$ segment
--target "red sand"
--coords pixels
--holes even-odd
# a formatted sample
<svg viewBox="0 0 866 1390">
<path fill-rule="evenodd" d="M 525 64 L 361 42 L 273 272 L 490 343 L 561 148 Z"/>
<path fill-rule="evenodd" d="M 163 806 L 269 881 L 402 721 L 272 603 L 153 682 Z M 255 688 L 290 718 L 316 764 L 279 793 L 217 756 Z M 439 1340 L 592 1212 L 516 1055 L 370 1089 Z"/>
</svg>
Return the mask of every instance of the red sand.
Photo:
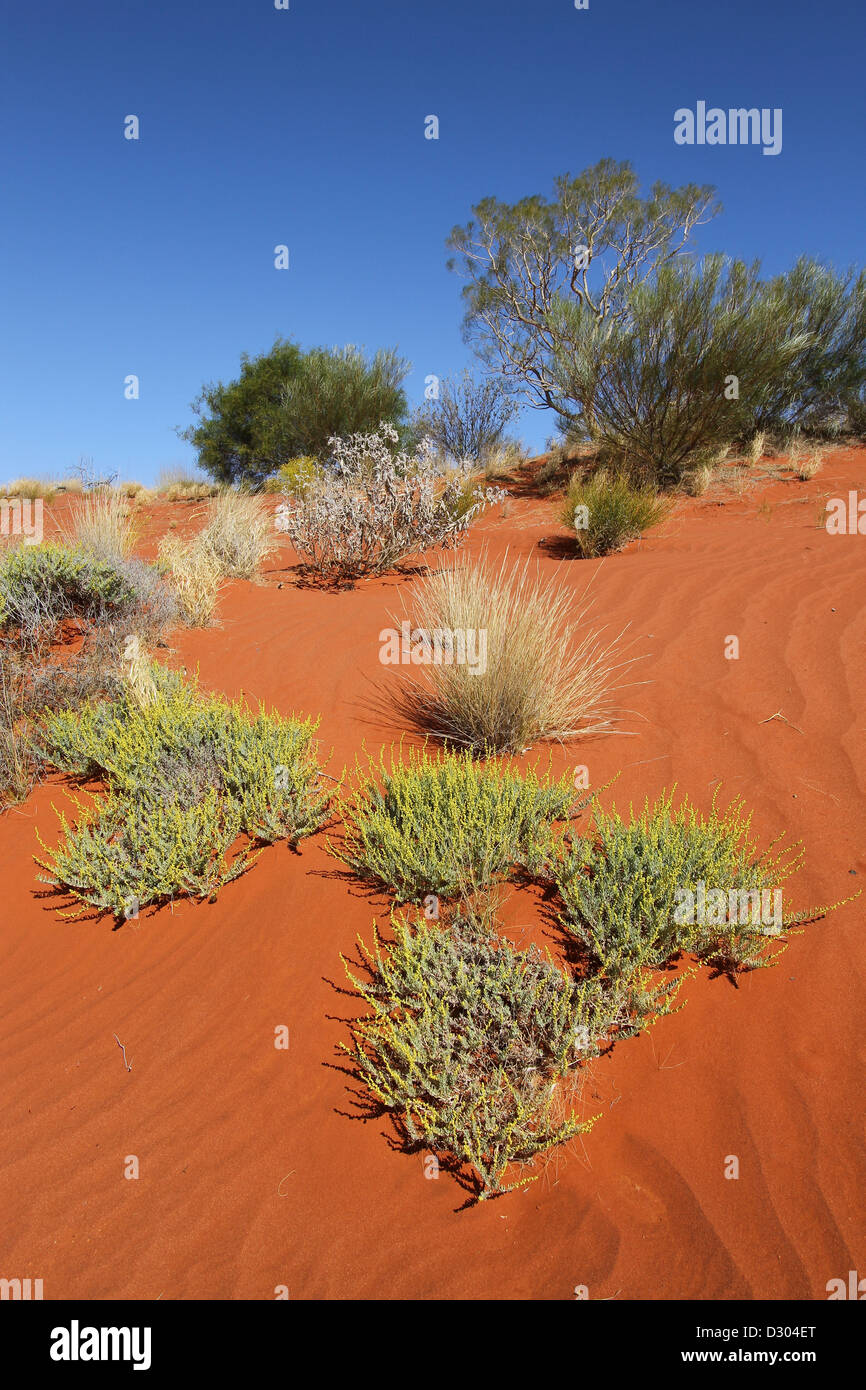
<svg viewBox="0 0 866 1390">
<path fill-rule="evenodd" d="M 797 936 L 775 969 L 743 977 L 739 989 L 704 972 L 686 986 L 687 1007 L 593 1065 L 587 1107 L 603 1115 L 588 1137 L 552 1155 L 541 1178 L 522 1193 L 460 1211 L 465 1195 L 448 1174 L 427 1181 L 421 1159 L 391 1149 L 387 1120 L 356 1121 L 337 1052 L 353 1002 L 331 986 L 344 983 L 340 958 L 388 907 L 340 877 L 319 836 L 295 853 L 275 846 L 213 905 L 183 905 L 124 924 L 61 921 L 34 881 L 35 830 L 56 836 L 51 804 L 66 800 L 56 777 L 0 822 L 5 898 L 0 944 L 3 1133 L 0 1142 L 1 1275 L 44 1279 L 45 1298 L 272 1299 L 283 1284 L 293 1298 L 572 1298 L 579 1284 L 595 1299 L 826 1298 L 826 1282 L 864 1264 L 866 1249 L 862 1020 L 866 1011 L 862 898 Z M 837 900 L 866 882 L 863 826 L 866 537 L 831 537 L 815 523 L 822 502 L 861 483 L 866 453 L 835 453 L 812 483 L 776 482 L 743 498 L 684 500 L 659 531 L 602 564 L 571 560 L 537 542 L 563 536 L 551 499 L 512 500 L 475 528 L 468 548 L 533 556 L 580 592 L 592 573 L 596 621 L 630 629 L 640 661 L 624 699 L 634 737 L 614 735 L 553 750 L 555 771 L 584 762 L 595 786 L 624 769 L 612 795 L 621 806 L 673 783 L 706 809 L 717 781 L 755 808 L 755 829 L 764 840 L 784 830 L 807 845 L 807 867 L 789 884 L 798 906 Z M 264 584 L 232 583 L 222 594 L 218 628 L 174 634 L 175 662 L 200 671 L 202 685 L 318 716 L 333 772 L 402 732 L 371 709 L 374 690 L 396 677 L 378 662 L 378 634 L 409 584 L 392 576 L 337 595 L 296 588 L 288 552 L 268 564 Z M 509 935 L 560 945 L 529 892 L 512 892 L 505 909 Z M 172 515 L 185 527 L 189 506 L 152 508 L 144 552 Z M 739 636 L 740 660 L 724 659 L 727 635 Z M 724 1179 L 726 1156 L 739 1156 L 739 1180 Z M 290 1029 L 289 1051 L 273 1047 L 278 1026 Z M 124 1178 L 127 1155 L 138 1156 L 140 1178 Z M 127 1073 L 115 1033 L 133 1064 Z"/>
</svg>

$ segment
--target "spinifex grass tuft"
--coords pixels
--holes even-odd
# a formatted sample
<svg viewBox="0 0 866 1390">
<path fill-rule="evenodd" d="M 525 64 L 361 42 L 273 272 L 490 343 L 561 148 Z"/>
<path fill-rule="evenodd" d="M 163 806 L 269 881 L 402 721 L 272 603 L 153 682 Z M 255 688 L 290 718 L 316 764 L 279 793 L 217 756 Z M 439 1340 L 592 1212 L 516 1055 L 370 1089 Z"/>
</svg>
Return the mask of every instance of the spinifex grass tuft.
<svg viewBox="0 0 866 1390">
<path fill-rule="evenodd" d="M 618 637 L 605 643 L 597 632 L 585 626 L 587 606 L 581 607 L 570 588 L 557 579 L 545 580 L 526 563 L 509 565 L 507 555 L 496 569 L 485 558 L 467 565 L 456 559 L 445 563 L 418 586 L 411 601 L 412 627 L 425 633 L 472 633 L 476 650 L 484 651 L 484 669 L 467 661 L 426 662 L 395 696 L 400 711 L 420 729 L 445 742 L 465 747 L 477 754 L 520 753 L 540 740 L 559 740 L 608 730 L 614 722 L 612 691 L 615 670 L 626 663 L 618 660 Z"/>
</svg>

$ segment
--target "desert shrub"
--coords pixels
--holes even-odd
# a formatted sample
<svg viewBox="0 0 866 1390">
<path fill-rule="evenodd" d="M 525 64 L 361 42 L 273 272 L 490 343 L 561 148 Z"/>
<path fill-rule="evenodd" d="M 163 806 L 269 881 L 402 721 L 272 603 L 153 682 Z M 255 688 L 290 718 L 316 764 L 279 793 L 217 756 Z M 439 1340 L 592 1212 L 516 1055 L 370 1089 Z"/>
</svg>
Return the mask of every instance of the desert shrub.
<svg viewBox="0 0 866 1390">
<path fill-rule="evenodd" d="M 117 490 L 121 496 L 131 500 L 137 498 L 147 491 L 141 483 L 129 480 L 118 483 Z"/>
<path fill-rule="evenodd" d="M 594 982 L 573 983 L 535 948 L 520 952 L 468 918 L 459 917 L 451 924 L 394 922 L 395 942 L 386 947 L 376 933 L 371 951 L 360 944 L 366 979 L 361 979 L 343 958 L 348 978 L 370 1011 L 352 1022 L 353 1045 L 344 1049 L 376 1106 L 392 1114 L 407 1144 L 447 1155 L 475 1170 L 474 1190 L 479 1200 L 523 1186 L 537 1176 L 534 1171 L 507 1182 L 509 1168 L 531 1164 L 534 1157 L 590 1128 L 556 1092 L 557 1084 L 597 1049 L 610 1024 L 610 1000 Z"/>
<path fill-rule="evenodd" d="M 715 801 L 706 819 L 686 802 L 674 809 L 672 791 L 625 822 L 615 811 L 605 812 L 596 803 L 593 835 L 572 841 L 572 848 L 554 872 L 564 909 L 563 925 L 577 938 L 592 968 L 616 983 L 631 979 L 637 970 L 660 968 L 681 952 L 690 952 L 726 971 L 767 966 L 781 946 L 780 933 L 827 910 L 814 909 L 776 919 L 774 894 L 802 862 L 802 848 L 776 853 L 779 838 L 761 852 L 751 837 L 751 816 L 745 817 L 740 799 L 719 812 Z M 701 892 L 712 909 L 701 907 Z"/>
<path fill-rule="evenodd" d="M 711 461 L 723 442 L 754 430 L 754 408 L 766 384 L 784 370 L 799 348 L 800 339 L 782 340 L 773 330 L 771 306 L 763 301 L 757 267 L 711 255 L 697 265 L 680 261 L 662 265 L 653 279 L 635 285 L 626 298 L 622 320 L 600 320 L 583 305 L 563 301 L 555 307 L 558 367 L 562 397 L 581 402 L 581 425 L 605 458 L 647 481 L 670 487 L 690 468 Z M 739 395 L 725 390 L 732 373 L 739 379 Z"/>
<path fill-rule="evenodd" d="M 205 627 L 211 622 L 222 580 L 222 575 L 214 553 L 202 542 L 200 533 L 188 542 L 177 536 L 168 535 L 163 537 L 158 550 L 158 568 L 168 579 L 185 622 L 194 627 Z"/>
<path fill-rule="evenodd" d="M 542 875 L 553 851 L 553 824 L 572 815 L 581 805 L 567 776 L 556 784 L 539 778 L 535 770 L 522 773 L 512 767 L 477 763 L 468 753 L 435 756 L 409 749 L 407 761 L 396 761 L 392 748 L 388 765 L 382 752 L 377 766 L 370 760 L 369 772 L 343 804 L 345 831 L 343 843 L 330 851 L 362 879 L 383 884 L 402 900 L 419 900 L 430 893 L 447 898 L 471 893 L 505 877 L 517 867 Z"/>
<path fill-rule="evenodd" d="M 317 460 L 309 456 L 300 456 L 286 462 L 266 481 L 265 490 L 272 493 L 286 493 L 292 496 L 300 496 L 321 478 L 321 471 Z"/>
<path fill-rule="evenodd" d="M 38 761 L 30 741 L 24 707 L 23 690 L 24 673 L 22 667 L 0 647 L 0 812 L 25 799 L 34 783 Z"/>
<path fill-rule="evenodd" d="M 753 428 L 784 433 L 794 428 L 817 434 L 834 433 L 846 415 L 851 394 L 861 389 L 866 381 L 866 273 L 839 272 L 808 257 L 801 257 L 791 269 L 762 286 L 762 301 L 773 334 L 778 341 L 795 343 L 795 351 L 787 356 L 777 372 L 762 378 L 758 393 L 749 392 Z"/>
<path fill-rule="evenodd" d="M 299 495 L 286 495 L 276 514 L 276 528 L 285 534 L 318 582 L 344 586 L 363 576 L 382 573 L 410 555 L 434 547 L 457 546 L 474 518 L 496 496 L 491 489 L 478 488 L 471 506 L 457 505 L 464 488 L 464 477 L 457 469 L 444 479 L 426 465 L 426 461 L 392 450 L 399 438 L 397 430 L 383 423 L 375 433 L 331 440 L 332 457 L 328 476 Z"/>
<path fill-rule="evenodd" d="M 10 498 L 28 499 L 32 500 L 41 499 L 49 503 L 53 501 L 58 491 L 58 485 L 52 482 L 31 478 L 19 478 L 5 485 L 0 485 L 0 494 Z"/>
<path fill-rule="evenodd" d="M 0 560 L 0 626 L 17 634 L 22 645 L 31 647 L 50 637 L 63 620 L 74 617 L 96 622 L 104 622 L 130 611 L 136 603 L 135 587 L 117 565 L 83 550 L 71 550 L 54 542 L 37 546 L 23 545 L 6 551 Z"/>
<path fill-rule="evenodd" d="M 612 725 L 612 686 L 617 640 L 605 644 L 597 632 L 583 625 L 587 610 L 575 607 L 573 592 L 559 579 L 544 580 L 525 563 L 510 565 L 507 554 L 497 569 L 485 556 L 466 565 L 448 561 L 418 584 L 410 599 L 414 639 L 410 649 L 412 668 L 422 674 L 405 678 L 394 699 L 401 713 L 417 727 L 448 743 L 456 744 L 481 755 L 493 752 L 521 753 L 540 740 L 562 739 L 607 729 Z"/>
<path fill-rule="evenodd" d="M 846 399 L 847 423 L 850 433 L 860 437 L 866 436 L 866 384 L 857 392 L 851 391 Z"/>
<path fill-rule="evenodd" d="M 68 547 L 82 549 L 108 562 L 128 558 L 133 551 L 138 535 L 138 525 L 135 513 L 126 497 L 119 491 L 111 489 L 95 489 L 87 492 L 77 505 L 71 521 L 63 530 L 64 540 Z"/>
<path fill-rule="evenodd" d="M 38 861 L 54 881 L 82 903 L 121 914 L 133 897 L 140 905 L 180 894 L 208 896 L 251 862 L 245 853 L 228 867 L 227 853 L 240 834 L 261 844 L 284 840 L 293 845 L 316 830 L 327 819 L 330 794 L 322 788 L 313 724 L 261 709 L 253 716 L 240 704 L 205 696 L 173 674 L 153 669 L 152 692 L 144 702 L 125 684 L 116 700 L 46 715 L 39 733 L 44 760 L 79 778 L 101 778 L 108 790 L 108 801 L 71 828 L 63 821 L 65 836 L 59 848 Z M 144 852 L 149 823 L 154 822 L 154 848 Z"/>
<path fill-rule="evenodd" d="M 205 514 L 206 524 L 197 542 L 212 555 L 215 567 L 220 574 L 228 577 L 249 579 L 255 574 L 264 558 L 276 548 L 270 514 L 260 497 L 223 488 L 210 502 Z"/>
<path fill-rule="evenodd" d="M 600 470 L 587 480 L 573 474 L 560 513 L 561 522 L 575 532 L 577 548 L 583 557 L 597 557 L 615 552 L 664 519 L 670 508 L 668 502 L 657 493 L 653 487 L 634 485 L 622 474 L 610 476 L 605 470 Z"/>
<path fill-rule="evenodd" d="M 467 461 L 485 467 L 495 456 L 507 427 L 517 412 L 517 404 L 502 377 L 488 376 L 478 380 L 466 369 L 458 378 L 445 378 L 440 384 L 438 400 L 428 402 L 415 416 L 415 426 L 419 435 L 428 438 L 438 451 L 458 464 Z"/>
<path fill-rule="evenodd" d="M 181 434 L 197 448 L 200 467 L 220 484 L 246 482 L 259 487 L 279 466 L 300 455 L 326 456 L 329 437 L 372 429 L 381 418 L 403 419 L 407 402 L 401 385 L 410 366 L 393 351 L 385 349 L 369 357 L 352 345 L 332 351 L 317 348 L 305 353 L 294 344 L 278 338 L 270 352 L 253 358 L 242 353 L 240 376 L 233 382 L 206 385 L 192 407 L 199 421 Z"/>
<path fill-rule="evenodd" d="M 39 836 L 45 857 L 36 860 L 45 871 L 38 880 L 65 891 L 81 905 L 73 915 L 80 916 L 88 907 L 120 917 L 132 915 L 139 907 L 183 896 L 212 899 L 224 885 L 249 868 L 253 855 L 247 850 L 229 853 L 242 830 L 238 809 L 209 789 L 191 807 L 175 802 L 139 802 L 113 797 L 93 811 L 79 806 L 81 814 L 73 826 L 60 814 L 63 837 L 58 847 L 51 851 Z"/>
</svg>

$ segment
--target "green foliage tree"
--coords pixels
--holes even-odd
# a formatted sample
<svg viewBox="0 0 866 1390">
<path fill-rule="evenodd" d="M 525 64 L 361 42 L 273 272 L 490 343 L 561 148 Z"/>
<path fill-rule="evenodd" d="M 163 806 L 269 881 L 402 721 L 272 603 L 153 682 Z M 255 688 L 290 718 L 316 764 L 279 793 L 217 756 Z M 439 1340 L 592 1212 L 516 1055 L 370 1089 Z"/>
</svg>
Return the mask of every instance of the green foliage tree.
<svg viewBox="0 0 866 1390">
<path fill-rule="evenodd" d="M 533 405 L 559 410 L 562 398 L 556 363 L 561 346 L 551 312 L 559 300 L 569 299 L 594 320 L 618 322 L 628 317 L 628 295 L 687 248 L 693 231 L 720 210 L 712 188 L 687 185 L 675 190 L 659 182 L 644 196 L 631 165 L 606 159 L 575 177 L 566 174 L 555 181 L 553 199 L 533 195 L 510 205 L 489 197 L 478 204 L 468 225 L 454 228 L 447 243 L 455 253 L 448 265 L 466 275 L 464 335 L 488 366 L 503 373 Z"/>
<path fill-rule="evenodd" d="M 200 468 L 220 483 L 245 482 L 256 487 L 285 463 L 300 455 L 325 456 L 329 437 L 376 427 L 382 419 L 401 421 L 406 412 L 406 398 L 401 386 L 410 366 L 392 350 L 381 350 L 371 358 L 353 346 L 332 350 L 316 348 L 305 353 L 298 345 L 278 337 L 270 352 L 254 357 L 242 353 L 240 377 L 227 384 L 221 382 L 206 384 L 192 406 L 199 421 L 179 433 L 198 450 Z"/>
<path fill-rule="evenodd" d="M 569 431 L 581 431 L 618 465 L 664 486 L 677 482 L 687 468 L 710 458 L 724 444 L 753 430 L 756 409 L 790 373 L 791 365 L 809 344 L 806 333 L 786 335 L 775 324 L 773 299 L 764 293 L 757 266 L 712 255 L 697 265 L 685 260 L 661 266 L 652 280 L 636 285 L 625 300 L 623 316 L 600 320 L 583 305 L 559 297 L 549 313 L 557 344 L 550 371 L 558 389 L 560 423 Z"/>
<path fill-rule="evenodd" d="M 795 343 L 782 368 L 766 379 L 754 402 L 753 429 L 783 431 L 796 428 L 815 433 L 831 432 L 843 425 L 851 404 L 866 383 L 866 271 L 856 275 L 851 269 L 843 274 L 810 258 L 801 257 L 791 270 L 768 282 L 763 291 L 769 324 L 780 345 Z"/>
</svg>

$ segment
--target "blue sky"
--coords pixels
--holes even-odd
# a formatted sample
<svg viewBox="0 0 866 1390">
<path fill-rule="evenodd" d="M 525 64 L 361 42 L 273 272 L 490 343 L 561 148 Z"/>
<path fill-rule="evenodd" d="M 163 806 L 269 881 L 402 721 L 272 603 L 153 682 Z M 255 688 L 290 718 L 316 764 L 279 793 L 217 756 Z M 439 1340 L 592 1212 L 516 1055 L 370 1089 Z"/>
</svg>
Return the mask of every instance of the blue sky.
<svg viewBox="0 0 866 1390">
<path fill-rule="evenodd" d="M 460 337 L 460 280 L 445 269 L 447 232 L 486 194 L 508 199 L 550 190 L 555 174 L 578 171 L 606 156 L 630 160 L 644 181 L 715 183 L 726 212 L 702 233 L 699 248 L 758 258 L 772 274 L 806 251 L 842 266 L 863 261 L 866 20 L 860 0 L 733 0 L 709 6 L 690 0 L 592 0 L 584 12 L 568 0 L 294 0 L 281 12 L 268 0 L 47 3 L 7 7 L 0 31 L 0 477 L 63 474 L 84 454 L 100 468 L 148 483 L 162 467 L 194 462 L 194 452 L 175 436 L 203 382 L 237 375 L 239 355 L 267 350 L 279 334 L 312 344 L 397 345 L 414 363 L 408 394 L 420 402 L 425 374 L 447 375 L 472 360 Z M 783 108 L 782 154 L 764 157 L 759 147 L 682 147 L 673 143 L 674 110 L 701 100 L 720 106 Z M 549 414 L 529 411 L 521 422 L 527 442 L 541 447 L 554 428 Z M 140 117 L 140 141 L 123 139 L 124 116 Z M 291 269 L 274 270 L 274 246 L 289 245 Z M 424 140 L 424 117 L 439 116 L 440 140 Z M 124 399 L 124 378 L 140 377 L 140 399 Z"/>
</svg>

